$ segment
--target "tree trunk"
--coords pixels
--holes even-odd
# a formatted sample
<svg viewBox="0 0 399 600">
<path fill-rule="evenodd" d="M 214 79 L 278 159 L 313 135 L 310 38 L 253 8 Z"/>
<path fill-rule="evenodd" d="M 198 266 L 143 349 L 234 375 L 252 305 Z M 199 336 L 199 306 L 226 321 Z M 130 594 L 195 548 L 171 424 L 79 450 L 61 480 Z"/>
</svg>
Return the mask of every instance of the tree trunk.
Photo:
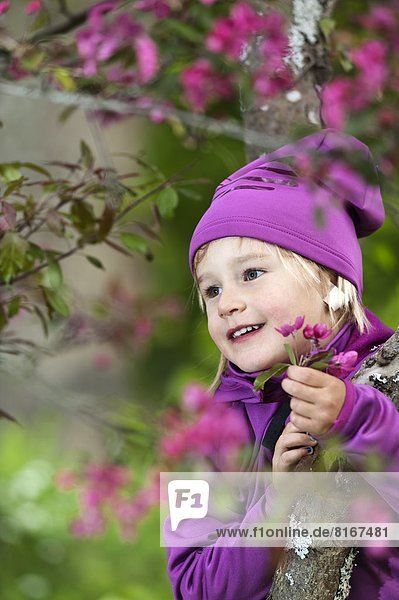
<svg viewBox="0 0 399 600">
<path fill-rule="evenodd" d="M 291 0 L 288 4 L 291 11 L 290 44 L 292 48 L 291 64 L 293 68 L 297 82 L 294 89 L 268 100 L 261 106 L 242 106 L 242 111 L 245 130 L 263 133 L 265 137 L 265 146 L 261 147 L 252 143 L 250 139 L 246 139 L 246 149 L 248 160 L 252 160 L 256 158 L 268 148 L 273 147 L 274 140 L 279 139 L 279 145 L 291 141 L 293 127 L 303 125 L 321 126 L 320 113 L 320 103 L 318 93 L 320 86 L 328 80 L 331 70 L 327 43 L 319 28 L 320 20 L 330 16 L 337 0 Z M 254 50 L 250 48 L 245 59 L 245 67 L 250 71 L 256 69 L 257 63 Z M 259 11 L 264 10 L 265 2 L 257 0 L 252 0 L 252 4 Z"/>
<path fill-rule="evenodd" d="M 291 18 L 290 37 L 292 49 L 291 63 L 295 73 L 297 82 L 294 89 L 269 100 L 262 106 L 242 106 L 244 129 L 264 134 L 265 144 L 261 147 L 246 139 L 247 160 L 253 160 L 265 151 L 291 141 L 294 127 L 306 125 L 321 126 L 319 89 L 329 79 L 331 72 L 328 44 L 320 30 L 319 24 L 322 19 L 330 17 L 337 0 L 288 0 Z M 355 564 L 357 549 L 343 548 L 310 549 L 309 554 L 303 559 L 292 549 L 285 551 L 275 573 L 272 588 L 267 600 L 346 600 L 350 590 L 350 577 Z M 386 343 L 374 358 L 367 359 L 352 381 L 372 385 L 391 398 L 399 410 L 399 330 Z M 245 58 L 245 68 L 251 71 L 257 67 L 255 52 L 251 47 Z M 259 11 L 264 10 L 265 3 L 258 0 L 252 0 L 253 6 Z"/>
</svg>

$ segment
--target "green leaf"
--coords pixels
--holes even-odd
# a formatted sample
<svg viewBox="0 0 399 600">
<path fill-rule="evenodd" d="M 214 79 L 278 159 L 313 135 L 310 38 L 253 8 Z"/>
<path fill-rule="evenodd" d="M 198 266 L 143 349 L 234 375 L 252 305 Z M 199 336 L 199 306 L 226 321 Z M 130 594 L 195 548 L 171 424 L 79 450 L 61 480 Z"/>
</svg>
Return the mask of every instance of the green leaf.
<svg viewBox="0 0 399 600">
<path fill-rule="evenodd" d="M 43 10 L 43 7 L 37 14 L 30 28 L 30 31 L 33 32 L 37 31 L 47 26 L 50 22 L 50 16 L 47 10 Z"/>
<path fill-rule="evenodd" d="M 21 64 L 23 68 L 29 71 L 36 71 L 42 63 L 45 57 L 44 52 L 37 46 L 35 46 L 26 51 L 21 58 Z"/>
<path fill-rule="evenodd" d="M 322 18 L 319 22 L 319 26 L 326 40 L 330 40 L 329 39 L 336 26 L 336 21 L 333 19 L 326 17 Z"/>
<path fill-rule="evenodd" d="M 67 304 L 62 296 L 58 291 L 42 287 L 46 299 L 48 303 L 54 311 L 65 317 L 68 317 L 70 313 L 69 308 Z"/>
<path fill-rule="evenodd" d="M 329 364 L 328 362 L 322 361 L 316 361 L 313 363 L 311 363 L 307 365 L 309 367 L 318 370 L 322 371 L 326 370 Z"/>
<path fill-rule="evenodd" d="M 28 255 L 29 260 L 33 261 L 37 260 L 42 261 L 44 260 L 46 256 L 45 251 L 42 250 L 42 248 L 32 242 L 29 242 L 29 248 L 27 252 L 27 257 Z"/>
<path fill-rule="evenodd" d="M 167 218 L 172 218 L 174 215 L 174 210 L 178 204 L 178 195 L 175 189 L 171 187 L 167 187 L 159 193 L 156 200 L 161 216 Z"/>
<path fill-rule="evenodd" d="M 61 67 L 54 68 L 53 77 L 63 90 L 69 92 L 73 92 L 77 90 L 77 86 L 75 81 L 71 75 L 69 70 Z"/>
<path fill-rule="evenodd" d="M 20 179 L 23 177 L 21 172 L 19 169 L 19 164 L 17 167 L 15 163 L 2 163 L 0 166 L 0 177 L 4 182 L 4 183 L 8 184 L 15 181 Z"/>
<path fill-rule="evenodd" d="M 30 162 L 21 162 L 23 163 L 19 163 L 21 167 L 25 167 L 26 168 L 34 171 L 43 175 L 44 175 L 50 179 L 52 179 L 52 176 L 50 172 L 46 169 L 40 165 Z"/>
<path fill-rule="evenodd" d="M 98 236 L 99 240 L 105 239 L 112 228 L 114 221 L 115 211 L 109 203 L 106 203 L 104 210 L 99 223 Z"/>
<path fill-rule="evenodd" d="M 16 418 L 9 413 L 5 411 L 2 409 L 0 409 L 0 419 L 3 419 L 11 421 L 19 425 L 21 425 L 20 424 Z"/>
<path fill-rule="evenodd" d="M 85 168 L 89 169 L 92 169 L 94 165 L 94 158 L 91 150 L 87 143 L 83 140 L 81 140 L 80 143 L 80 154 L 81 154 L 79 163 L 80 162 Z"/>
<path fill-rule="evenodd" d="M 21 296 L 14 296 L 8 305 L 8 318 L 11 318 L 15 316 L 19 311 L 21 303 Z"/>
<path fill-rule="evenodd" d="M 89 235 L 95 233 L 95 216 L 93 210 L 93 206 L 84 201 L 78 198 L 73 204 L 71 210 L 70 217 L 76 228 L 80 232 Z"/>
<path fill-rule="evenodd" d="M 61 123 L 65 123 L 73 113 L 77 110 L 77 106 L 71 105 L 72 106 L 68 106 L 63 110 L 62 110 L 58 118 L 59 122 Z"/>
<path fill-rule="evenodd" d="M 8 322 L 8 318 L 5 310 L 3 304 L 0 303 L 0 330 L 4 328 L 7 324 Z"/>
<path fill-rule="evenodd" d="M 190 42 L 197 44 L 203 44 L 203 34 L 195 28 L 181 21 L 174 19 L 168 18 L 163 21 L 163 27 L 169 30 L 169 33 L 175 34 L 179 37 Z"/>
<path fill-rule="evenodd" d="M 26 255 L 27 250 L 29 246 L 28 242 L 22 238 L 15 232 L 7 231 L 0 241 L 0 279 L 7 283 L 9 283 L 12 277 L 24 269 L 30 265 Z"/>
<path fill-rule="evenodd" d="M 14 192 L 20 189 L 25 179 L 23 176 L 19 179 L 17 179 L 8 184 L 8 185 L 5 190 L 3 196 L 4 198 L 10 195 Z"/>
<path fill-rule="evenodd" d="M 284 373 L 290 365 L 286 363 L 276 363 L 273 367 L 259 375 L 254 382 L 254 390 L 257 391 L 264 388 L 265 383 L 273 376 L 278 376 Z"/>
<path fill-rule="evenodd" d="M 34 305 L 33 308 L 34 311 L 38 317 L 41 323 L 42 327 L 45 337 L 48 337 L 49 332 L 48 327 L 47 321 L 43 313 L 40 308 L 36 305 Z"/>
<path fill-rule="evenodd" d="M 321 360 L 326 361 L 327 361 L 334 355 L 334 351 L 331 349 L 327 350 L 322 350 L 319 352 L 311 356 L 307 359 L 308 363 L 308 364 L 312 364 L 312 362 L 316 362 Z"/>
<path fill-rule="evenodd" d="M 63 282 L 63 273 L 58 261 L 55 260 L 54 256 L 50 253 L 46 251 L 46 256 L 48 263 L 47 271 L 48 275 L 48 280 L 50 287 L 54 290 L 59 289 Z"/>
<path fill-rule="evenodd" d="M 291 362 L 291 364 L 296 365 L 297 363 L 295 354 L 292 347 L 289 343 L 285 343 L 284 346 L 285 349 L 288 355 Z"/>
<path fill-rule="evenodd" d="M 148 258 L 153 256 L 150 250 L 148 245 L 144 239 L 136 234 L 130 233 L 122 233 L 120 237 L 122 244 L 131 251 L 140 253 L 144 255 Z"/>
<path fill-rule="evenodd" d="M 344 52 L 339 52 L 338 57 L 339 57 L 339 61 L 341 65 L 345 72 L 349 72 L 353 70 L 353 65 L 352 63 Z"/>
<path fill-rule="evenodd" d="M 96 267 L 100 269 L 105 270 L 105 268 L 102 263 L 99 259 L 93 256 L 89 255 L 85 255 L 88 261 Z"/>
<path fill-rule="evenodd" d="M 199 201 L 202 199 L 202 195 L 198 192 L 194 190 L 192 190 L 188 188 L 179 187 L 179 193 L 185 196 L 190 199 L 194 200 L 195 201 Z"/>
</svg>

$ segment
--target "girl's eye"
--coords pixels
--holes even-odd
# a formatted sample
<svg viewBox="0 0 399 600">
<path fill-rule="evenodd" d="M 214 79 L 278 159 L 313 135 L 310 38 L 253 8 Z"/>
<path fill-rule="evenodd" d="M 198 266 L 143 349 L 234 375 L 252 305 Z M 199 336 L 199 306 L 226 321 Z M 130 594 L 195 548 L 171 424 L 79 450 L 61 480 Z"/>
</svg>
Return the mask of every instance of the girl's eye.
<svg viewBox="0 0 399 600">
<path fill-rule="evenodd" d="M 211 286 L 207 288 L 206 289 L 204 293 L 204 294 L 206 298 L 213 298 L 217 296 L 217 291 L 220 289 L 216 286 Z"/>
<path fill-rule="evenodd" d="M 250 281 L 257 279 L 259 276 L 258 274 L 260 273 L 261 274 L 265 272 L 264 270 L 258 269 L 248 269 L 244 271 L 244 276 L 245 280 Z"/>
</svg>

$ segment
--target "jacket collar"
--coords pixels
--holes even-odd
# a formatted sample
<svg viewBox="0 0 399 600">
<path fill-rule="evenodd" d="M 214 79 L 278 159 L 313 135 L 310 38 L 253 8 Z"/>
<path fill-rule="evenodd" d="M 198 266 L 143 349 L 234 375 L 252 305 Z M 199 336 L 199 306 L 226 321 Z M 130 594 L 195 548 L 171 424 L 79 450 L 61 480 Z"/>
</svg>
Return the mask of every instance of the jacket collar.
<svg viewBox="0 0 399 600">
<path fill-rule="evenodd" d="M 240 401 L 246 403 L 264 403 L 275 402 L 281 398 L 282 391 L 281 382 L 286 375 L 271 378 L 266 384 L 264 390 L 254 391 L 253 386 L 254 380 L 262 371 L 248 373 L 243 371 L 236 365 L 229 361 L 225 370 L 221 377 L 221 382 L 214 395 L 215 402 Z M 358 363 L 352 372 L 355 373 L 366 357 L 374 351 L 392 335 L 394 331 L 385 325 L 369 310 L 365 309 L 366 314 L 371 324 L 371 328 L 368 333 L 360 334 L 355 323 L 347 323 L 341 328 L 333 339 L 326 345 L 326 349 L 335 348 L 337 352 L 354 350 L 358 352 L 359 358 Z"/>
</svg>

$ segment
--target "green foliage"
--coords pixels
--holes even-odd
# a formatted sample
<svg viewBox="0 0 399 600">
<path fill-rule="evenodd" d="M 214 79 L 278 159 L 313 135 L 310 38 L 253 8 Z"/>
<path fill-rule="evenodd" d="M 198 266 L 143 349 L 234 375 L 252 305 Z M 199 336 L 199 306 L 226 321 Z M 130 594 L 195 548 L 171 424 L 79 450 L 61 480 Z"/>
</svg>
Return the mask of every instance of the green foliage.
<svg viewBox="0 0 399 600">
<path fill-rule="evenodd" d="M 191 181 L 176 175 L 168 179 L 160 170 L 139 157 L 131 157 L 139 167 L 140 173 L 117 174 L 115 170 L 96 167 L 93 151 L 83 139 L 80 144 L 80 157 L 76 163 L 51 161 L 48 168 L 29 162 L 13 161 L 0 164 L 0 180 L 4 185 L 4 194 L 0 204 L 0 217 L 3 221 L 0 237 L 0 287 L 7 286 L 7 292 L 2 300 L 0 326 L 6 327 L 10 318 L 18 315 L 21 310 L 27 310 L 38 317 L 47 336 L 49 324 L 55 316 L 69 317 L 72 297 L 64 281 L 62 261 L 74 253 L 82 253 L 87 245 L 104 244 L 129 257 L 138 254 L 151 261 L 153 257 L 152 243 L 161 243 L 159 232 L 162 220 L 172 216 L 178 203 L 177 189 L 182 179 L 186 188 Z M 13 295 L 13 285 L 17 280 L 22 291 L 19 301 L 14 301 L 7 310 Z M 32 237 L 47 227 L 51 233 L 45 244 Z M 84 254 L 93 267 L 104 270 L 104 266 L 98 258 Z M 69 249 L 61 252 L 57 243 L 62 239 Z M 38 286 L 42 293 L 39 297 L 36 292 Z M 144 216 L 137 220 L 136 212 Z"/>
<path fill-rule="evenodd" d="M 10 283 L 11 279 L 16 275 L 25 269 L 27 269 L 31 266 L 31 262 L 27 256 L 28 242 L 22 238 L 15 232 L 7 231 L 0 240 L 0 280 L 6 283 Z"/>
<path fill-rule="evenodd" d="M 166 572 L 166 550 L 159 547 L 159 515 L 155 510 L 140 525 L 136 539 L 129 542 L 122 541 L 114 527 L 106 535 L 91 539 L 77 539 L 68 532 L 70 523 L 77 513 L 77 493 L 60 491 L 53 485 L 57 471 L 77 463 L 78 456 L 70 450 L 60 450 L 59 439 L 66 439 L 62 429 L 64 419 L 54 413 L 29 424 L 29 429 L 23 429 L 7 422 L 0 423 L 0 483 L 2 491 L 0 498 L 0 549 L 3 569 L 1 593 L 2 600 L 23 600 L 38 598 L 45 600 L 102 600 L 116 598 L 123 600 L 173 600 Z M 139 477 L 143 471 L 143 464 L 132 457 L 131 470 Z"/>
</svg>

